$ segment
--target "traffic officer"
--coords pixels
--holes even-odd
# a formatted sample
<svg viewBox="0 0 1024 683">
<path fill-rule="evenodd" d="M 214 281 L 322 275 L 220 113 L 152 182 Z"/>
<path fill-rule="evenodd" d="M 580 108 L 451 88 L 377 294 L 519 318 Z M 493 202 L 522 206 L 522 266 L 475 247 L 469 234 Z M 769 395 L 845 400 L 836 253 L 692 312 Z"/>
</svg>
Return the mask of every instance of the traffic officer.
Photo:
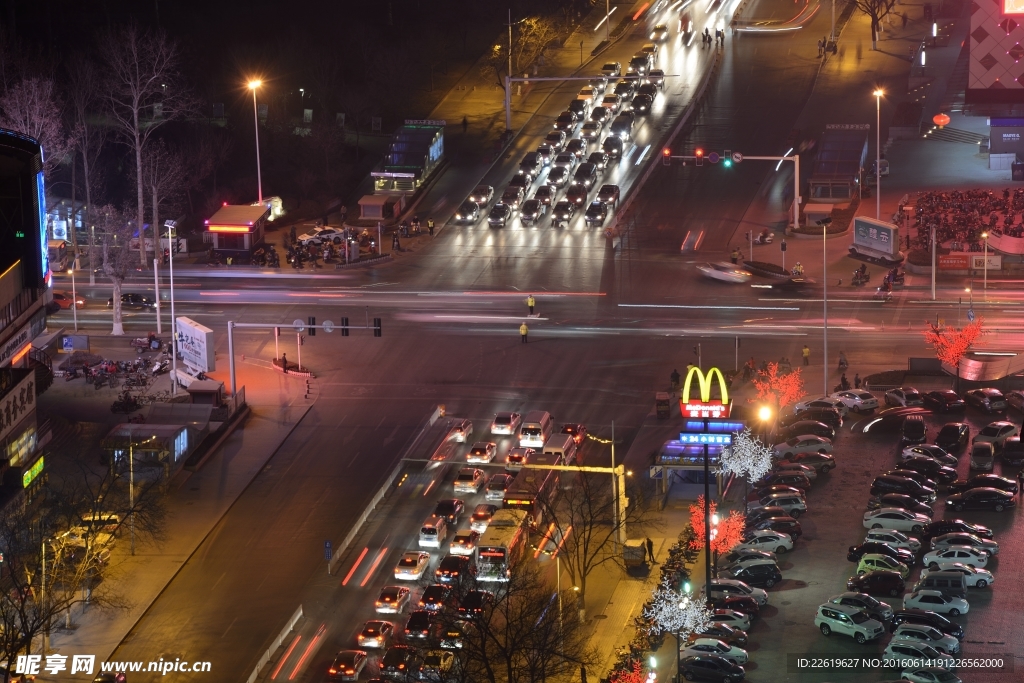
<svg viewBox="0 0 1024 683">
<path fill-rule="evenodd" d="M 528 336 L 528 328 L 524 320 L 519 329 L 521 336 L 521 340 L 523 344 L 528 343 L 527 334 Z"/>
<path fill-rule="evenodd" d="M 526 303 L 529 309 L 529 313 L 531 316 L 534 312 L 535 306 L 535 299 L 532 294 L 527 296 Z"/>
<path fill-rule="evenodd" d="M 427 225 L 429 236 L 432 237 L 434 236 L 434 222 L 432 218 L 428 218 Z"/>
<path fill-rule="evenodd" d="M 803 366 L 809 366 L 810 352 L 809 348 L 806 344 L 803 347 L 802 352 Z"/>
</svg>

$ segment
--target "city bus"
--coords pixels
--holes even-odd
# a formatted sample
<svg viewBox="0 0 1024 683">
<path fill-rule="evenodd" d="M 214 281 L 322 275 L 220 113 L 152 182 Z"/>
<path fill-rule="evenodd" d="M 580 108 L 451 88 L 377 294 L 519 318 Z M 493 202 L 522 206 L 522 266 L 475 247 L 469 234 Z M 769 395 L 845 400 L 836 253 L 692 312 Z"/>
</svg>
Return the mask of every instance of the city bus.
<svg viewBox="0 0 1024 683">
<path fill-rule="evenodd" d="M 478 544 L 477 567 L 477 581 L 508 581 L 513 566 L 524 557 L 528 541 L 528 528 L 525 523 L 526 513 L 520 510 L 510 510 L 504 509 L 498 511 L 492 519 Z"/>
<path fill-rule="evenodd" d="M 517 475 L 506 491 L 503 507 L 520 510 L 528 514 L 530 524 L 537 525 L 543 521 L 545 505 L 550 506 L 557 494 L 561 472 L 557 470 L 535 469 L 526 466 Z M 563 465 L 560 455 L 553 453 L 544 453 L 535 456 L 529 461 L 528 465 Z"/>
</svg>

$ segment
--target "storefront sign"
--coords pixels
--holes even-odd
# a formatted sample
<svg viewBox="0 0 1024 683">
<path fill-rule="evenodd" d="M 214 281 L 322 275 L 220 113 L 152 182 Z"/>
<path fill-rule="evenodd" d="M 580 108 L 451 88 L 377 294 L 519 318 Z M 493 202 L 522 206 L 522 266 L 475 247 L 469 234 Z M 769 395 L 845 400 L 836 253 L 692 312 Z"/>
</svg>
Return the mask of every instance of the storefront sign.
<svg viewBox="0 0 1024 683">
<path fill-rule="evenodd" d="M 720 370 L 716 367 L 711 368 L 706 375 L 697 367 L 691 367 L 687 372 L 680 397 L 680 406 L 683 417 L 700 418 L 723 418 L 729 416 L 730 406 L 728 391 L 728 384 Z M 721 397 L 720 401 L 711 399 L 712 380 L 717 373 Z M 692 380 L 696 374 L 700 391 L 700 400 L 691 399 L 690 394 Z"/>
<path fill-rule="evenodd" d="M 215 370 L 215 359 L 214 336 L 213 330 L 185 317 L 177 317 L 178 348 L 184 362 L 191 367 L 203 372 L 209 372 Z"/>
<path fill-rule="evenodd" d="M 864 217 L 854 217 L 854 243 L 857 247 L 861 247 L 895 257 L 899 251 L 899 230 L 897 225 Z"/>
<path fill-rule="evenodd" d="M 31 372 L 0 399 L 0 440 L 6 437 L 28 412 L 35 409 L 35 374 Z"/>
<path fill-rule="evenodd" d="M 23 488 L 28 488 L 37 477 L 42 473 L 44 466 L 44 457 L 40 455 L 40 458 L 28 469 L 23 472 Z"/>
<path fill-rule="evenodd" d="M 937 255 L 937 266 L 939 270 L 966 270 L 970 268 L 970 255 L 963 253 L 950 253 L 952 254 Z"/>
<path fill-rule="evenodd" d="M 41 309 L 36 315 L 13 336 L 4 343 L 0 350 L 0 367 L 8 365 L 13 357 L 25 346 L 29 343 L 45 329 L 45 314 Z"/>
</svg>

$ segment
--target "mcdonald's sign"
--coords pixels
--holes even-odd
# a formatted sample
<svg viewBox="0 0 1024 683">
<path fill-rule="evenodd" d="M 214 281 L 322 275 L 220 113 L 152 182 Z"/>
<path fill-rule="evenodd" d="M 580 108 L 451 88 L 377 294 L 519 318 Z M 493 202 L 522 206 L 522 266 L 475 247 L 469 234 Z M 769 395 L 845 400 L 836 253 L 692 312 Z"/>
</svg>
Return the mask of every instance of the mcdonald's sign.
<svg viewBox="0 0 1024 683">
<path fill-rule="evenodd" d="M 682 416 L 693 418 L 729 418 L 731 405 L 728 393 L 728 383 L 719 368 L 713 367 L 705 374 L 700 368 L 693 366 L 687 372 L 680 396 L 680 405 Z M 717 374 L 720 392 L 720 399 L 712 399 L 711 393 L 712 387 L 712 381 Z M 695 375 L 700 389 L 699 400 L 691 399 L 691 386 Z"/>
</svg>

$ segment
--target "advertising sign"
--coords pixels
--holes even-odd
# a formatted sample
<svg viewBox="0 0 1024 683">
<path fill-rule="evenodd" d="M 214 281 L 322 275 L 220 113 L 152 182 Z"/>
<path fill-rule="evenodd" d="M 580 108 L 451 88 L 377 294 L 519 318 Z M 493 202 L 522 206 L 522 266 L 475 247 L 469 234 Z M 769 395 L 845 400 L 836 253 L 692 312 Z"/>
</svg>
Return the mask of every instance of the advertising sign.
<svg viewBox="0 0 1024 683">
<path fill-rule="evenodd" d="M 689 368 L 680 395 L 680 409 L 683 417 L 700 418 L 721 418 L 728 417 L 730 412 L 730 405 L 728 393 L 728 384 L 720 370 L 716 367 L 711 368 L 705 375 L 700 368 L 694 366 Z M 699 400 L 691 399 L 690 395 L 693 376 L 697 377 L 700 392 Z M 718 378 L 721 399 L 712 399 L 711 394 L 712 387 L 711 383 L 716 374 Z"/>
<path fill-rule="evenodd" d="M 978 270 L 982 270 L 986 268 L 986 255 L 971 254 L 971 268 Z M 1001 254 L 989 254 L 987 257 L 987 270 L 1001 270 Z"/>
<path fill-rule="evenodd" d="M 949 254 L 940 254 L 936 256 L 937 262 L 937 268 L 940 270 L 966 270 L 970 268 L 970 255 L 965 253 L 953 253 Z"/>
<path fill-rule="evenodd" d="M 854 217 L 854 246 L 882 253 L 891 256 L 897 256 L 899 252 L 899 228 L 894 224 L 865 217 Z"/>
<path fill-rule="evenodd" d="M 35 408 L 36 389 L 35 384 L 35 372 L 29 372 L 19 383 L 4 394 L 0 401 L 0 439 L 8 436 L 24 417 Z"/>
<path fill-rule="evenodd" d="M 176 317 L 177 327 L 177 344 L 183 360 L 186 364 L 202 372 L 209 372 L 215 370 L 215 358 L 214 335 L 213 330 L 185 317 Z"/>
</svg>

